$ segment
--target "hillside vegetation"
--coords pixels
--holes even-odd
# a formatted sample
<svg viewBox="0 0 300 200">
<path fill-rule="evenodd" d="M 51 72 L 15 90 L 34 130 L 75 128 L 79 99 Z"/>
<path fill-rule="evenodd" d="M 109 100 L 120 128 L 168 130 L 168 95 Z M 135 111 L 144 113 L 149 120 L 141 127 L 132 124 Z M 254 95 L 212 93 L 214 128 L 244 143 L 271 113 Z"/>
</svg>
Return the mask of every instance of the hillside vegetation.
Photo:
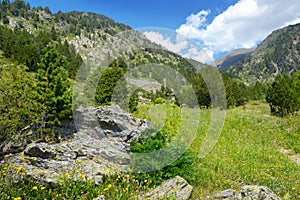
<svg viewBox="0 0 300 200">
<path fill-rule="evenodd" d="M 287 75 L 291 75 L 297 71 L 300 64 L 300 24 L 292 25 L 275 31 L 269 35 L 266 39 L 261 42 L 258 46 L 250 55 L 243 59 L 238 63 L 232 66 L 227 71 L 232 75 L 241 80 L 248 83 L 254 83 L 255 81 L 266 82 L 270 82 L 274 81 L 277 76 L 282 73 Z"/>
</svg>

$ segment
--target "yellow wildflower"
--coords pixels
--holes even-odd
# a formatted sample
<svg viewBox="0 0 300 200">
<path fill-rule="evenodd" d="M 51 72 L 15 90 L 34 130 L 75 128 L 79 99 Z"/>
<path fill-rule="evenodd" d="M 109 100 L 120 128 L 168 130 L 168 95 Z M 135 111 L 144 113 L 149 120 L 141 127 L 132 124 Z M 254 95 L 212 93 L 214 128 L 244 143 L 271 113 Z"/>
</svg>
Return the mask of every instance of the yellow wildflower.
<svg viewBox="0 0 300 200">
<path fill-rule="evenodd" d="M 22 200 L 22 198 L 21 197 L 18 197 L 14 198 L 14 200 Z"/>
<path fill-rule="evenodd" d="M 38 187 L 37 186 L 33 186 L 32 189 L 33 190 L 38 190 Z"/>
<path fill-rule="evenodd" d="M 110 183 L 104 190 L 105 191 L 109 190 L 112 186 Z"/>
<path fill-rule="evenodd" d="M 42 185 L 41 190 L 45 190 L 46 188 L 47 187 L 43 186 Z"/>
<path fill-rule="evenodd" d="M 78 177 L 84 179 L 85 177 L 85 175 L 83 174 L 79 174 Z"/>
<path fill-rule="evenodd" d="M 175 193 L 179 191 L 177 190 L 179 189 L 175 188 L 173 189 L 173 193 Z"/>
<path fill-rule="evenodd" d="M 21 166 L 17 169 L 16 174 L 19 174 L 20 172 L 25 170 L 25 167 L 23 166 Z"/>
</svg>

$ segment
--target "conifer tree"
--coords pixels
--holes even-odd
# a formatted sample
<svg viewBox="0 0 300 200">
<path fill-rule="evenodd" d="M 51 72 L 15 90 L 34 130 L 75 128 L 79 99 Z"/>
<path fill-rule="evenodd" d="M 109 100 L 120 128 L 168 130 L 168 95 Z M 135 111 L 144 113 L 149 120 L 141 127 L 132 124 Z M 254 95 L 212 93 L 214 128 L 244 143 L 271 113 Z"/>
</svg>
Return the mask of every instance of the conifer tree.
<svg viewBox="0 0 300 200">
<path fill-rule="evenodd" d="M 293 86 L 291 78 L 286 76 L 279 76 L 273 83 L 272 85 L 267 92 L 267 94 L 266 99 L 270 106 L 271 112 L 273 114 L 277 114 L 282 117 L 286 115 L 294 112 L 297 110 L 298 106 L 297 92 Z"/>
<path fill-rule="evenodd" d="M 68 79 L 68 75 L 66 70 L 62 67 L 66 59 L 58 53 L 52 46 L 48 45 L 44 50 L 44 54 L 41 61 L 37 75 L 37 85 L 36 89 L 37 93 L 37 101 L 41 111 L 41 115 L 38 124 L 40 128 L 41 135 L 48 133 L 53 134 L 53 127 L 61 125 L 61 121 L 69 117 L 71 113 L 71 90 L 70 83 Z"/>
</svg>

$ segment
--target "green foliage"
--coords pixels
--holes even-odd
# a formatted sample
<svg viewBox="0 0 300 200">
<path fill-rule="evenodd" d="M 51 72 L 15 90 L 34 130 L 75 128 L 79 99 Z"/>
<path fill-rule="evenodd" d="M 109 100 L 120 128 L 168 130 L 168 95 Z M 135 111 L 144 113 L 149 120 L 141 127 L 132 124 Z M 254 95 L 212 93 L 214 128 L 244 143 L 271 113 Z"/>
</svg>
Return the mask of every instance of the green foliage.
<svg viewBox="0 0 300 200">
<path fill-rule="evenodd" d="M 211 99 L 209 91 L 205 82 L 201 74 L 197 74 L 195 77 L 195 82 L 194 87 L 195 93 L 197 97 L 199 105 L 199 106 L 203 106 L 207 108 L 209 108 L 211 104 Z"/>
<path fill-rule="evenodd" d="M 224 83 L 226 91 L 227 107 L 233 107 L 238 106 L 245 105 L 246 99 L 246 86 L 243 84 L 235 81 L 229 77 L 224 75 L 223 78 Z"/>
<path fill-rule="evenodd" d="M 37 64 L 39 61 L 40 57 L 37 46 L 34 36 L 30 34 L 25 30 L 23 28 L 23 30 L 16 28 L 13 30 L 3 26 L 0 26 L 0 48 L 4 51 L 4 55 L 8 58 L 12 58 L 20 63 L 27 65 L 30 71 L 35 71 L 37 68 Z"/>
<path fill-rule="evenodd" d="M 4 51 L 4 55 L 8 58 L 11 58 L 22 64 L 26 65 L 30 71 L 38 72 L 38 64 L 41 60 L 45 46 L 50 43 L 53 36 L 50 33 L 43 31 L 38 32 L 37 36 L 31 34 L 24 29 L 14 28 L 16 29 L 12 30 L 4 26 L 0 26 L 0 49 Z M 75 78 L 77 71 L 83 62 L 80 56 L 76 52 L 74 47 L 70 45 L 66 40 L 63 44 L 57 43 L 54 45 L 58 52 L 66 57 L 66 61 L 63 63 L 63 67 L 68 71 L 70 78 Z"/>
<path fill-rule="evenodd" d="M 155 98 L 153 93 L 152 92 L 148 92 L 140 88 L 137 88 L 130 97 L 129 100 L 129 109 L 130 113 L 134 113 L 138 111 L 138 105 L 141 104 L 145 103 L 146 102 L 142 102 L 141 97 L 143 100 L 144 101 L 149 101 L 149 102 Z"/>
<path fill-rule="evenodd" d="M 116 95 L 115 98 L 121 100 L 126 98 L 127 92 L 126 85 L 121 83 L 117 84 L 119 81 L 125 81 L 122 78 L 124 74 L 124 70 L 122 68 L 118 67 L 110 67 L 105 69 L 101 76 L 98 84 L 96 88 L 95 98 L 97 106 L 98 105 L 110 105 L 112 100 L 113 93 Z"/>
<path fill-rule="evenodd" d="M 164 99 L 160 97 L 159 97 L 155 99 L 154 102 L 156 104 L 160 104 L 164 103 Z"/>
<path fill-rule="evenodd" d="M 282 117 L 295 112 L 296 111 L 300 108 L 300 103 L 299 99 L 300 93 L 299 87 L 297 88 L 298 83 L 299 85 L 299 79 L 295 78 L 295 79 L 285 76 L 279 76 L 273 83 L 272 85 L 267 92 L 267 94 L 266 99 L 270 106 L 271 112 L 272 114 L 276 114 Z"/>
<path fill-rule="evenodd" d="M 0 76 L 0 133 L 0 142 L 11 138 L 16 134 L 23 128 L 32 123 L 32 121 L 37 117 L 36 103 L 33 97 L 33 91 L 34 77 L 30 74 L 26 72 L 24 66 L 9 65 L 5 64 L 1 69 Z"/>
<path fill-rule="evenodd" d="M 256 49 L 252 54 L 244 59 L 240 62 L 228 69 L 228 72 L 232 75 L 238 77 L 241 81 L 249 83 L 254 84 L 257 80 L 261 82 L 273 82 L 274 78 L 279 74 L 284 74 L 289 75 L 293 73 L 298 70 L 297 68 L 300 63 L 299 54 L 299 43 L 297 39 L 300 35 L 300 24 L 294 24 L 296 25 L 291 25 L 272 32 Z"/>
<path fill-rule="evenodd" d="M 266 93 L 268 88 L 268 84 L 264 83 L 263 83 L 256 81 L 255 83 L 250 85 L 247 88 L 246 86 L 247 93 L 246 95 L 249 100 L 264 100 L 266 97 Z"/>
<path fill-rule="evenodd" d="M 66 41 L 62 44 L 63 43 L 57 43 L 55 46 L 55 47 L 59 53 L 66 57 L 66 60 L 63 66 L 68 72 L 70 78 L 75 79 L 75 77 L 77 74 L 79 67 L 82 65 L 83 61 L 80 55 L 76 53 L 75 47 L 71 45 L 65 40 Z"/>
<path fill-rule="evenodd" d="M 142 134 L 138 141 L 133 141 L 130 147 L 130 151 L 136 153 L 147 153 L 164 148 L 163 153 L 157 154 L 158 157 L 154 158 L 149 158 L 149 160 L 143 156 L 132 157 L 132 163 L 135 167 L 135 171 L 139 171 L 139 167 L 143 167 L 149 165 L 150 162 L 152 167 L 157 164 L 154 162 L 159 162 L 161 160 L 167 161 L 171 155 L 178 155 L 181 151 L 183 154 L 178 159 L 163 169 L 148 173 L 135 174 L 138 179 L 149 179 L 153 184 L 158 185 L 164 180 L 171 178 L 177 175 L 183 176 L 184 172 L 186 175 L 195 170 L 196 172 L 196 168 L 191 167 L 192 162 L 195 161 L 195 155 L 191 154 L 189 150 L 186 153 L 184 147 L 178 141 L 174 141 L 174 138 L 179 132 L 181 124 L 181 111 L 179 107 L 173 104 L 161 104 L 159 105 L 149 105 L 151 106 L 142 105 L 138 107 L 138 111 L 135 115 L 138 117 L 147 118 L 151 119 L 151 123 L 157 128 L 147 130 Z M 166 111 L 166 116 L 164 117 L 157 113 L 154 114 L 149 118 L 148 114 L 151 109 L 153 113 L 156 110 L 162 111 Z M 134 163 L 139 163 L 136 167 Z M 170 144 L 174 142 L 177 144 Z"/>
<path fill-rule="evenodd" d="M 63 31 L 65 31 L 65 35 L 68 34 L 80 35 L 80 30 L 83 29 L 87 31 L 89 33 L 94 33 L 95 29 L 100 29 L 107 33 L 111 35 L 113 35 L 117 34 L 119 30 L 123 30 L 122 31 L 130 29 L 130 27 L 125 25 L 121 23 L 117 23 L 111 19 L 106 17 L 106 16 L 93 13 L 88 13 L 88 14 L 81 12 L 74 11 L 72 12 L 65 13 L 59 12 L 55 14 L 55 18 L 56 22 L 63 21 L 67 22 L 70 26 L 71 27 Z"/>
<path fill-rule="evenodd" d="M 61 120 L 65 119 L 69 117 L 71 113 L 71 90 L 70 83 L 68 79 L 67 71 L 62 67 L 65 59 L 51 46 L 47 46 L 44 50 L 44 55 L 41 60 L 41 63 L 38 70 L 37 77 L 36 98 L 40 108 L 41 114 L 38 124 L 41 129 L 41 133 L 42 135 L 48 132 L 49 128 L 53 128 L 53 126 L 58 126 L 61 124 Z M 49 131 L 53 133 L 53 130 Z"/>
</svg>

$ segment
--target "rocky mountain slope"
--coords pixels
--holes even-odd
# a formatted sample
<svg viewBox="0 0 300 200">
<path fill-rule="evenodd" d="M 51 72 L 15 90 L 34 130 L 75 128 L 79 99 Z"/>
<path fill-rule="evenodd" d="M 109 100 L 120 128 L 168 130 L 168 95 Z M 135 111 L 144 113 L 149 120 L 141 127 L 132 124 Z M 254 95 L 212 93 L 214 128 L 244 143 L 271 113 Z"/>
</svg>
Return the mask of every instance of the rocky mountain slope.
<svg viewBox="0 0 300 200">
<path fill-rule="evenodd" d="M 230 68 L 232 66 L 236 64 L 241 61 L 252 53 L 254 49 L 252 48 L 248 49 L 237 49 L 223 56 L 215 61 L 214 63 L 218 68 L 222 70 L 226 70 Z"/>
<path fill-rule="evenodd" d="M 296 24 L 275 31 L 271 34 L 248 56 L 241 61 L 234 65 L 230 67 L 227 71 L 232 75 L 239 78 L 241 80 L 249 83 L 257 81 L 268 82 L 274 80 L 276 76 L 280 73 L 288 74 L 289 75 L 297 71 L 299 67 L 300 61 L 300 24 Z"/>
</svg>

